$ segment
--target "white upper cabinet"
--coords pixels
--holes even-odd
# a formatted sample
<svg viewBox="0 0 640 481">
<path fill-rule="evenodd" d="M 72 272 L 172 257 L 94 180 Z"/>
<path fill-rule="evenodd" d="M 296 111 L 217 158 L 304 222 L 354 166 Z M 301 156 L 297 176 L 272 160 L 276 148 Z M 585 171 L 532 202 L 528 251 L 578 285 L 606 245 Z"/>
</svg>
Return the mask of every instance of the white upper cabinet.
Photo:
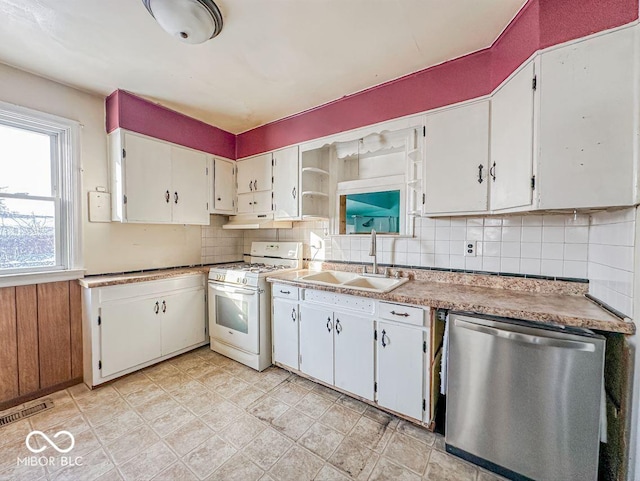
<svg viewBox="0 0 640 481">
<path fill-rule="evenodd" d="M 233 214 L 235 210 L 235 187 L 236 183 L 235 170 L 235 162 L 219 158 L 215 158 L 211 160 L 209 171 L 210 178 L 213 171 L 213 184 L 209 183 L 212 188 L 209 203 L 210 213 L 218 213 Z"/>
<path fill-rule="evenodd" d="M 171 152 L 172 166 L 171 170 L 172 186 L 171 200 L 172 204 L 172 223 L 197 224 L 205 225 L 209 224 L 208 199 L 208 173 L 207 166 L 208 156 L 200 152 L 172 145 Z"/>
<path fill-rule="evenodd" d="M 272 191 L 272 169 L 273 153 L 268 153 L 248 158 L 237 162 L 237 172 L 238 194 L 265 191 Z"/>
<path fill-rule="evenodd" d="M 488 207 L 488 180 L 489 130 L 489 100 L 484 100 L 462 106 L 439 111 L 426 116 L 425 163 L 425 214 L 485 212 Z"/>
<path fill-rule="evenodd" d="M 237 162 L 236 168 L 237 176 L 237 214 L 260 213 L 268 213 L 272 211 L 272 173 L 273 153 L 268 153 L 245 159 Z"/>
<path fill-rule="evenodd" d="M 537 120 L 539 130 L 537 186 L 538 204 L 539 209 L 584 208 L 629 205 L 635 204 L 635 193 L 638 134 L 637 116 L 638 110 L 638 69 L 637 27 L 601 35 L 541 54 L 541 69 L 538 87 L 540 91 L 540 114 Z"/>
<path fill-rule="evenodd" d="M 122 140 L 122 152 L 121 157 L 123 166 L 121 179 L 122 193 L 116 200 L 123 203 L 123 221 L 149 223 L 170 223 L 172 218 L 171 190 L 171 145 L 148 138 L 124 132 Z"/>
<path fill-rule="evenodd" d="M 145 136 L 118 129 L 109 135 L 112 185 L 112 221 L 137 223 L 198 224 L 205 225 L 209 224 L 208 203 L 209 194 L 207 165 L 209 155 Z"/>
<path fill-rule="evenodd" d="M 496 91 L 491 100 L 491 164 L 489 169 L 490 197 L 490 210 L 501 210 L 519 207 L 531 206 L 532 202 L 534 101 L 535 75 L 535 61 L 530 61 Z"/>
<path fill-rule="evenodd" d="M 274 219 L 299 219 L 299 203 L 299 184 L 300 172 L 299 165 L 298 146 L 294 146 L 274 152 L 273 155 L 273 189 Z"/>
</svg>

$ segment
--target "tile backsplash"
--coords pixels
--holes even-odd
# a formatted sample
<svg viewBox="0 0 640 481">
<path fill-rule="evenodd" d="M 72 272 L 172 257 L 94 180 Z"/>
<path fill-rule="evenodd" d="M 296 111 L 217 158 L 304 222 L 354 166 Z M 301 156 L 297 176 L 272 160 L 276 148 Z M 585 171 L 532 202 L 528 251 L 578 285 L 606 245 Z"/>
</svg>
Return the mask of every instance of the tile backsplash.
<svg viewBox="0 0 640 481">
<path fill-rule="evenodd" d="M 590 294 L 628 316 L 633 317 L 634 248 L 636 211 L 635 207 L 617 211 L 592 214 L 589 235 L 588 258 L 589 290 Z"/>
<path fill-rule="evenodd" d="M 488 216 L 482 217 L 418 218 L 414 220 L 414 238 L 378 235 L 378 262 L 382 264 L 518 274 L 570 278 L 589 279 L 592 295 L 627 315 L 632 316 L 633 258 L 635 230 L 635 207 L 618 211 L 590 214 L 560 214 Z M 295 222 L 292 229 L 225 231 L 221 227 L 227 218 L 220 216 L 212 216 L 212 226 L 203 228 L 202 263 L 228 262 L 242 259 L 242 253 L 249 253 L 252 240 L 303 241 L 305 259 L 371 263 L 373 258 L 369 256 L 370 236 L 330 236 L 328 221 Z M 476 252 L 474 256 L 465 256 L 466 241 L 474 241 Z"/>
</svg>

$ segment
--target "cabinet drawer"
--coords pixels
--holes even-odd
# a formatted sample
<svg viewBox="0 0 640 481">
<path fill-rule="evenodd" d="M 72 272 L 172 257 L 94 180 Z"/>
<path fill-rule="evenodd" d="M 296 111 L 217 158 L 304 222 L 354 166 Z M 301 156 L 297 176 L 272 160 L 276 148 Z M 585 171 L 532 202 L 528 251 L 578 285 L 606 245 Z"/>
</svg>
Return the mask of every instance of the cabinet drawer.
<svg viewBox="0 0 640 481">
<path fill-rule="evenodd" d="M 274 297 L 291 299 L 295 300 L 299 300 L 299 288 L 288 285 L 273 284 L 272 289 L 272 296 Z"/>
<path fill-rule="evenodd" d="M 425 317 L 425 309 L 422 308 L 384 302 L 380 302 L 378 306 L 379 313 L 379 317 L 383 319 L 391 320 L 419 326 L 423 326 Z"/>
</svg>

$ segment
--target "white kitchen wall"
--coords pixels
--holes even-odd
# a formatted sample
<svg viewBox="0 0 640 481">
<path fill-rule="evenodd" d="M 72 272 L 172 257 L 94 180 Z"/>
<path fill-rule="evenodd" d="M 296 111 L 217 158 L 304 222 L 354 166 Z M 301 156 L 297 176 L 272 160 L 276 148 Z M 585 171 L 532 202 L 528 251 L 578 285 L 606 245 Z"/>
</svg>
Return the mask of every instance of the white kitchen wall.
<svg viewBox="0 0 640 481">
<path fill-rule="evenodd" d="M 6 102 L 77 121 L 81 124 L 82 202 L 82 222 L 84 253 L 84 266 L 89 274 L 96 274 L 197 264 L 201 256 L 201 231 L 199 226 L 131 224 L 111 223 L 88 223 L 87 204 L 87 192 L 94 190 L 99 186 L 109 188 L 107 153 L 107 138 L 105 132 L 105 100 L 103 96 L 93 95 L 0 63 L 0 100 Z"/>
<path fill-rule="evenodd" d="M 221 228 L 229 219 L 224 216 L 214 215 L 210 217 L 211 221 L 209 226 L 202 227 L 202 233 L 201 262 L 204 264 L 210 264 L 239 261 L 243 259 L 243 247 L 244 231 L 238 230 L 225 230 Z"/>
<path fill-rule="evenodd" d="M 590 294 L 626 315 L 632 318 L 633 314 L 634 251 L 636 208 L 630 208 L 622 210 L 592 214 L 589 235 L 588 259 L 589 289 Z"/>
<path fill-rule="evenodd" d="M 524 216 L 499 216 L 464 218 L 415 218 L 415 238 L 396 238 L 381 236 L 378 245 L 380 263 L 439 268 L 576 278 L 587 278 L 587 254 L 589 217 L 585 215 L 528 215 Z M 355 262 L 370 262 L 368 238 L 355 239 L 342 236 L 332 238 L 331 259 Z M 474 241 L 476 245 L 476 256 L 465 256 L 465 241 Z"/>
<path fill-rule="evenodd" d="M 635 208 L 592 214 L 532 215 L 514 215 L 459 218 L 415 218 L 415 238 L 378 235 L 378 262 L 383 264 L 508 273 L 513 274 L 585 279 L 590 279 L 590 294 L 630 317 L 633 313 L 633 256 L 635 232 Z M 329 222 L 314 222 L 296 222 L 293 229 L 248 230 L 240 237 L 231 238 L 229 233 L 217 227 L 203 228 L 203 263 L 223 262 L 222 257 L 231 255 L 233 247 L 249 254 L 252 240 L 303 241 L 305 259 L 343 261 L 370 264 L 373 259 L 369 256 L 370 236 L 328 236 Z M 464 256 L 466 240 L 476 241 L 476 256 Z"/>
</svg>

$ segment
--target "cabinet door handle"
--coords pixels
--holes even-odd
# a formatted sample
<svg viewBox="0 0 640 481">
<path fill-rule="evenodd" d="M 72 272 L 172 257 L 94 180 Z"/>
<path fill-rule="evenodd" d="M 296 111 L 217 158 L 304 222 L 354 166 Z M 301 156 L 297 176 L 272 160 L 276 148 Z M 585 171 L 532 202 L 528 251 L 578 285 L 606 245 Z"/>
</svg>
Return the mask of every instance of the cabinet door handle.
<svg viewBox="0 0 640 481">
<path fill-rule="evenodd" d="M 382 332 L 381 341 L 382 347 L 384 348 L 389 344 L 385 342 L 386 331 L 384 329 Z"/>
<path fill-rule="evenodd" d="M 170 193 L 168 189 L 165 193 L 165 197 L 166 203 L 169 203 L 170 201 Z"/>
<path fill-rule="evenodd" d="M 495 173 L 496 171 L 496 162 L 494 162 L 492 166 L 489 170 L 489 173 L 495 183 L 496 177 Z"/>
<path fill-rule="evenodd" d="M 402 313 L 394 311 L 391 311 L 392 316 L 393 315 L 405 317 L 409 317 L 409 313 Z"/>
<path fill-rule="evenodd" d="M 326 325 L 328 332 L 331 332 L 331 317 L 328 317 L 327 323 Z"/>
<path fill-rule="evenodd" d="M 338 318 L 336 321 L 336 325 L 335 330 L 336 328 L 336 333 L 339 335 L 341 333 L 342 329 L 341 324 Z"/>
<path fill-rule="evenodd" d="M 296 320 L 296 311 L 294 307 L 292 310 L 291 318 L 292 317 L 293 322 L 297 321 Z"/>
<path fill-rule="evenodd" d="M 217 201 L 221 201 L 221 198 L 219 197 L 218 196 Z"/>
<path fill-rule="evenodd" d="M 292 195 L 293 199 L 295 199 L 297 194 L 297 191 L 295 186 L 294 186 L 292 191 Z"/>
<path fill-rule="evenodd" d="M 162 303 L 162 312 L 165 313 L 167 309 L 166 301 L 163 300 Z"/>
<path fill-rule="evenodd" d="M 157 301 L 156 300 L 154 310 L 155 314 L 158 314 L 159 313 L 160 305 L 159 307 L 159 302 Z"/>
<path fill-rule="evenodd" d="M 174 192 L 174 203 L 177 204 L 179 200 L 179 197 L 177 192 Z"/>
<path fill-rule="evenodd" d="M 249 183 L 250 192 L 251 191 L 253 191 L 253 184 L 251 180 Z"/>
<path fill-rule="evenodd" d="M 249 205 L 253 205 L 253 202 L 249 202 Z"/>
<path fill-rule="evenodd" d="M 483 166 L 481 163 L 478 167 L 478 183 L 480 183 L 480 185 L 483 181 L 484 180 L 482 176 Z"/>
<path fill-rule="evenodd" d="M 255 191 L 257 191 L 257 180 L 254 180 L 253 185 L 254 192 Z"/>
</svg>

